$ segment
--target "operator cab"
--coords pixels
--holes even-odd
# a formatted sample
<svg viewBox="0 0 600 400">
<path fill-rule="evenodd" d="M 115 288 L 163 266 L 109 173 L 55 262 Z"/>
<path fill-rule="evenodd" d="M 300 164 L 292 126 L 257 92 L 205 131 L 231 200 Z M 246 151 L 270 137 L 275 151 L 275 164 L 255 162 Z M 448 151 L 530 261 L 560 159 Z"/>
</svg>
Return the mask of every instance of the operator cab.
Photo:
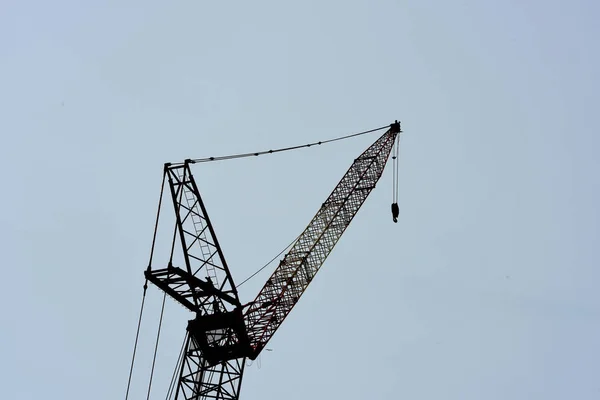
<svg viewBox="0 0 600 400">
<path fill-rule="evenodd" d="M 214 314 L 198 316 L 194 319 L 189 321 L 187 329 L 194 341 L 197 347 L 201 350 L 203 358 L 211 365 L 215 365 L 221 362 L 244 357 L 249 357 L 251 352 L 250 344 L 243 319 L 242 308 L 236 308 L 235 310 L 218 312 Z"/>
</svg>

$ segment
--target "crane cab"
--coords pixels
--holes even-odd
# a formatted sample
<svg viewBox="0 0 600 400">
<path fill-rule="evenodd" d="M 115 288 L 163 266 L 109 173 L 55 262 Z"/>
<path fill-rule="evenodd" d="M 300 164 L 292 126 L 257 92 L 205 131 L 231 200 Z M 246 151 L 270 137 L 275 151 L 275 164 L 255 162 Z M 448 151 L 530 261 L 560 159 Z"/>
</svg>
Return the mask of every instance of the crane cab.
<svg viewBox="0 0 600 400">
<path fill-rule="evenodd" d="M 195 344 L 201 351 L 203 356 L 210 365 L 214 365 L 228 360 L 250 356 L 251 350 L 249 340 L 244 322 L 241 308 L 237 308 L 232 311 L 217 312 L 213 314 L 198 316 L 194 319 L 189 321 L 187 329 L 192 337 Z"/>
</svg>

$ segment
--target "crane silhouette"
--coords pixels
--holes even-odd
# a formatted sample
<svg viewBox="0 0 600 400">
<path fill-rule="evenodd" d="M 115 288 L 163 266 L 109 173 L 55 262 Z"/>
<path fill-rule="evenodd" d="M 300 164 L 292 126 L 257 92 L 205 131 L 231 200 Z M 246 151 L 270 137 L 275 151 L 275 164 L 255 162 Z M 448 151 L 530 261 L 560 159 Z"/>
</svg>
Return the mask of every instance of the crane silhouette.
<svg viewBox="0 0 600 400">
<path fill-rule="evenodd" d="M 188 324 L 178 377 L 174 391 L 176 400 L 198 400 L 203 399 L 238 400 L 246 359 L 256 359 L 298 301 L 381 177 L 397 138 L 401 131 L 400 124 L 397 120 L 377 140 L 358 156 L 303 232 L 298 237 L 253 301 L 246 304 L 241 303 L 231 274 L 190 167 L 194 160 L 173 164 L 165 164 L 163 182 L 167 180 L 175 214 L 175 231 L 170 260 L 166 268 L 154 269 L 149 266 L 145 273 L 146 279 L 194 314 Z M 173 258 L 176 241 L 181 247 L 182 265 L 174 265 Z M 393 209 L 394 222 L 397 217 L 397 209 Z"/>
</svg>

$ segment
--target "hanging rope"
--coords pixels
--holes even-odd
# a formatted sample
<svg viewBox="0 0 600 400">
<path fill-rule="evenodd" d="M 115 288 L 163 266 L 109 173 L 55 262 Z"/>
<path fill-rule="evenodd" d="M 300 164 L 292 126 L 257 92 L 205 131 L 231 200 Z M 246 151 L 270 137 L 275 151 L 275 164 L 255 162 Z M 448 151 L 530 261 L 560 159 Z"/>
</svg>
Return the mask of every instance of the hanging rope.
<svg viewBox="0 0 600 400">
<path fill-rule="evenodd" d="M 400 144 L 400 140 L 401 134 L 398 134 L 396 141 L 396 166 L 395 164 L 396 172 L 396 186 L 395 201 L 397 204 L 399 197 L 399 158 Z"/>
<path fill-rule="evenodd" d="M 161 311 L 159 323 L 156 340 L 154 352 L 152 365 L 147 395 L 147 400 L 149 400 L 150 396 L 153 377 L 154 372 L 157 353 L 162 324 L 164 312 L 166 296 L 166 291 L 163 296 Z"/>
<path fill-rule="evenodd" d="M 159 199 L 158 207 L 155 224 L 152 243 L 151 248 L 150 256 L 148 265 L 148 269 L 150 269 L 152 263 L 155 246 L 159 221 L 160 213 L 161 209 L 164 190 L 166 175 L 166 170 L 163 174 L 163 177 L 161 185 L 161 189 Z"/>
<path fill-rule="evenodd" d="M 397 159 L 396 152 L 396 142 L 395 140 L 394 145 L 394 146 L 392 150 L 392 166 L 393 176 L 392 180 L 393 185 L 392 194 L 392 203 L 396 203 L 396 185 L 397 181 L 396 170 Z"/>
<path fill-rule="evenodd" d="M 129 375 L 127 388 L 126 393 L 125 400 L 129 400 L 128 399 L 131 383 L 138 343 L 140 330 L 146 295 L 147 290 L 148 286 L 148 282 L 146 279 L 143 288 L 143 294 L 136 333 L 132 358 Z M 158 227 L 163 195 L 164 191 L 165 179 L 165 175 L 164 173 L 162 181 L 157 213 L 152 242 L 148 266 L 147 269 L 150 270 L 152 263 L 156 240 Z"/>
<path fill-rule="evenodd" d="M 183 343 L 181 347 L 178 359 L 173 373 L 167 394 L 166 399 L 167 400 L 171 399 L 177 387 L 177 373 L 179 372 L 181 364 L 183 363 L 184 356 L 186 344 L 188 340 L 188 333 L 187 330 L 185 335 Z"/>
<path fill-rule="evenodd" d="M 393 176 L 394 181 L 393 183 L 394 187 L 393 198 L 393 202 L 396 203 L 398 202 L 399 194 L 399 150 L 400 134 L 398 134 L 394 144 L 393 155 L 393 172 L 394 178 Z"/>
<path fill-rule="evenodd" d="M 223 156 L 192 159 L 186 160 L 187 162 L 194 163 L 200 163 L 227 160 L 250 157 L 289 151 L 320 145 L 337 141 L 344 140 L 355 137 L 379 131 L 390 127 L 387 124 L 386 126 L 335 138 L 327 140 L 321 141 L 300 145 L 263 151 L 247 153 L 242 153 Z M 175 163 L 171 165 L 182 165 L 179 163 Z"/>
<path fill-rule="evenodd" d="M 126 393 L 125 400 L 129 399 L 128 398 L 132 376 L 134 365 L 139 336 L 142 318 L 145 300 L 147 288 L 148 288 L 147 281 L 146 281 L 143 287 L 143 295 L 141 305 L 138 322 L 133 352 L 131 364 L 128 381 Z"/>
<path fill-rule="evenodd" d="M 392 158 L 393 166 L 392 164 L 393 174 L 393 199 L 391 208 L 392 210 L 393 221 L 397 224 L 399 213 L 398 199 L 399 197 L 399 159 L 398 161 L 399 153 L 400 142 L 401 130 L 397 135 L 393 148 L 392 153 Z"/>
</svg>

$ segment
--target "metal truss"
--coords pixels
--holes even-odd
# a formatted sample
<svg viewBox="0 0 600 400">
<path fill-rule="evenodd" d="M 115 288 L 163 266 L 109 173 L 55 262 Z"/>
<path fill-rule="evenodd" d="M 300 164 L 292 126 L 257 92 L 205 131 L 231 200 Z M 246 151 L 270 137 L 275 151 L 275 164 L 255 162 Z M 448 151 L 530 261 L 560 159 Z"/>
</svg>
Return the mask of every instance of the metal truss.
<svg viewBox="0 0 600 400">
<path fill-rule="evenodd" d="M 185 356 L 181 367 L 180 378 L 175 398 L 177 400 L 197 400 L 204 399 L 227 400 L 238 400 L 245 363 L 246 358 L 241 358 L 224 361 L 212 367 L 204 358 L 199 344 L 193 336 L 189 334 L 185 348 Z"/>
<path fill-rule="evenodd" d="M 148 280 L 195 314 L 195 318 L 188 322 L 188 333 L 175 398 L 187 400 L 214 399 L 223 400 L 238 399 L 245 360 L 250 348 L 243 322 L 242 310 L 237 291 L 188 163 L 180 164 L 165 164 L 165 171 L 174 207 L 176 219 L 176 240 L 180 243 L 185 266 L 178 267 L 171 263 L 165 268 L 145 271 L 145 275 Z"/>
<path fill-rule="evenodd" d="M 238 295 L 222 251 L 193 176 L 188 162 L 181 164 L 166 164 L 165 168 L 176 217 L 176 226 L 177 234 L 181 247 L 185 265 L 181 268 L 170 265 L 164 270 L 146 271 L 146 277 L 177 300 L 193 311 L 202 314 L 213 314 L 216 300 L 221 310 L 230 310 L 240 306 Z"/>
<path fill-rule="evenodd" d="M 399 124 L 392 124 L 389 130 L 357 158 L 310 223 L 277 267 L 245 314 L 245 321 L 253 353 L 250 358 L 254 359 L 261 351 L 294 306 L 324 262 L 341 236 L 381 177 L 397 135 L 400 131 Z"/>
</svg>

